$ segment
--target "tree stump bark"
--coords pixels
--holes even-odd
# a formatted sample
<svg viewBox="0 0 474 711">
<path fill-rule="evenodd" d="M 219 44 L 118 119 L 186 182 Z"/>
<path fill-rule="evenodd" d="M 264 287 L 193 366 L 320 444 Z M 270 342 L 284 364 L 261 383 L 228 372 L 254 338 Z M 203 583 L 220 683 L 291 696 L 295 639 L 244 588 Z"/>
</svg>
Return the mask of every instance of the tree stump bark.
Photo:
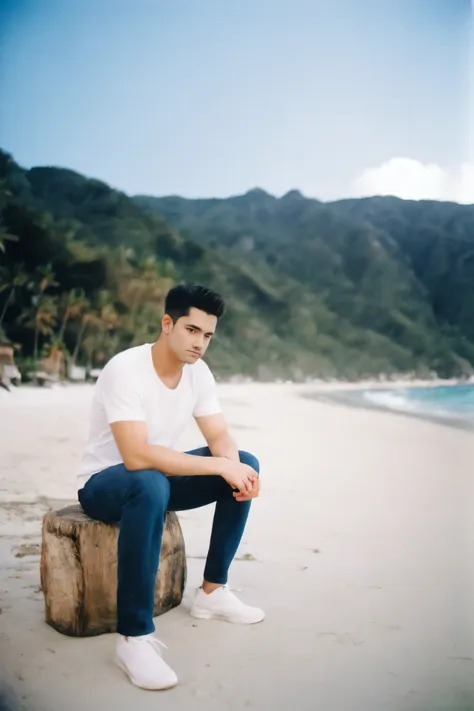
<svg viewBox="0 0 474 711">
<path fill-rule="evenodd" d="M 117 551 L 119 525 L 108 525 L 91 519 L 84 514 L 81 505 L 77 504 L 55 511 L 50 511 L 44 516 L 42 530 L 42 545 L 40 571 L 42 588 L 45 602 L 45 621 L 59 632 L 71 636 L 85 637 L 116 631 Z M 181 603 L 186 580 L 185 544 L 177 515 L 173 512 L 167 512 L 164 527 L 159 567 L 156 582 L 154 604 L 154 616 L 159 616 Z"/>
</svg>

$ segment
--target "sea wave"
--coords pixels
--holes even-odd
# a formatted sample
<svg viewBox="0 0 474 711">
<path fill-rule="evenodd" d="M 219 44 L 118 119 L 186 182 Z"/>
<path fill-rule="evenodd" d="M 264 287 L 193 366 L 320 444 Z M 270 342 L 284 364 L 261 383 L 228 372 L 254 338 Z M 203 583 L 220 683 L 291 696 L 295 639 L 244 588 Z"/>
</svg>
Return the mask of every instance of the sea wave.
<svg viewBox="0 0 474 711">
<path fill-rule="evenodd" d="M 440 388 L 395 390 L 370 390 L 364 391 L 363 396 L 366 401 L 374 406 L 399 412 L 434 418 L 474 423 L 474 401 L 472 397 L 474 389 L 469 392 L 463 387 L 458 388 L 454 386 L 450 388 Z"/>
</svg>

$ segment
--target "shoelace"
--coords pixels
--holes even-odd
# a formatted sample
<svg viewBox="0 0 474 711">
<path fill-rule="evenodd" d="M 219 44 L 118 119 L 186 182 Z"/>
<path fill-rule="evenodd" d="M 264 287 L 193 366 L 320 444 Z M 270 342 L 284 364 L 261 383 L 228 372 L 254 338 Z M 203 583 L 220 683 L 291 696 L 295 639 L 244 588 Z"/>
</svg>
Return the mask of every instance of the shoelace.
<svg viewBox="0 0 474 711">
<path fill-rule="evenodd" d="M 161 649 L 168 649 L 168 647 L 160 640 L 155 637 L 150 637 L 148 641 L 151 646 L 161 655 Z"/>
<path fill-rule="evenodd" d="M 153 636 L 147 636 L 145 640 L 150 646 L 152 646 L 155 651 L 161 656 L 162 652 L 161 653 L 161 648 L 165 649 L 169 649 L 168 648 L 162 641 L 157 638 Z"/>
</svg>

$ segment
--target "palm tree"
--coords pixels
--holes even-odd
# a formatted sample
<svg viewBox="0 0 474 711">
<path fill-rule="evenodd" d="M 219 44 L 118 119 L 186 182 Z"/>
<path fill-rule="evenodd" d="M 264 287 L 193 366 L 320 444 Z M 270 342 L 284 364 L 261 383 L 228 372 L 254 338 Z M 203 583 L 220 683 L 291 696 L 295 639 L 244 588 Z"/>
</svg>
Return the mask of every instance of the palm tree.
<svg viewBox="0 0 474 711">
<path fill-rule="evenodd" d="M 28 286 L 35 292 L 31 300 L 32 310 L 23 314 L 20 318 L 21 321 L 28 319 L 26 326 L 34 329 L 34 359 L 35 367 L 37 367 L 40 334 L 44 336 L 53 334 L 57 319 L 58 308 L 57 303 L 57 298 L 45 293 L 49 287 L 58 285 L 51 264 L 40 266 L 35 270 L 34 281 Z"/>
<path fill-rule="evenodd" d="M 10 270 L 10 274 L 5 278 L 8 280 L 0 285 L 0 293 L 8 290 L 8 295 L 0 314 L 0 330 L 1 328 L 8 309 L 14 302 L 17 291 L 29 283 L 30 278 L 28 274 L 24 269 L 24 265 L 22 263 L 14 272 Z"/>
<path fill-rule="evenodd" d="M 36 283 L 37 291 L 42 294 L 49 288 L 53 286 L 58 286 L 58 283 L 55 279 L 55 275 L 51 264 L 47 264 L 36 267 L 35 274 L 37 281 Z"/>
<path fill-rule="evenodd" d="M 39 344 L 39 338 L 40 334 L 44 336 L 52 335 L 56 324 L 57 314 L 57 302 L 55 298 L 49 295 L 37 295 L 32 299 L 33 309 L 33 313 L 32 317 L 26 324 L 29 328 L 34 328 L 34 358 L 35 366 L 37 368 Z"/>
<path fill-rule="evenodd" d="M 112 355 L 118 343 L 118 335 L 116 331 L 120 323 L 120 318 L 115 308 L 114 300 L 110 290 L 102 290 L 98 293 L 95 309 L 82 313 L 81 324 L 72 359 L 73 364 L 76 363 L 81 346 L 88 355 L 89 365 L 93 364 L 94 360 L 103 361 Z M 89 331 L 87 337 L 85 331 Z"/>
<path fill-rule="evenodd" d="M 80 350 L 82 346 L 84 337 L 87 329 L 90 325 L 94 323 L 97 318 L 95 314 L 88 310 L 90 306 L 90 301 L 89 305 L 81 316 L 80 321 L 80 325 L 75 345 L 71 359 L 72 365 L 76 365 Z"/>
<path fill-rule="evenodd" d="M 59 331 L 58 338 L 60 341 L 64 341 L 64 336 L 67 325 L 70 319 L 79 318 L 89 305 L 90 302 L 86 299 L 84 290 L 81 288 L 77 288 L 69 291 L 62 299 L 63 314 Z"/>
</svg>

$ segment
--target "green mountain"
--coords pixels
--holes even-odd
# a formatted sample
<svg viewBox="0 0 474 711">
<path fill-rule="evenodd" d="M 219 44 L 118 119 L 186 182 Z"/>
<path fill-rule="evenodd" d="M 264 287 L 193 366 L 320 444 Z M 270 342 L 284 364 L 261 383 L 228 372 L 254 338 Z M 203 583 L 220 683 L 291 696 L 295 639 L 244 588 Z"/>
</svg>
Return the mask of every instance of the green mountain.
<svg viewBox="0 0 474 711">
<path fill-rule="evenodd" d="M 357 346 L 378 368 L 382 357 L 387 359 L 387 370 L 433 370 L 442 376 L 471 374 L 474 360 L 474 206 L 428 201 L 414 202 L 391 198 L 375 198 L 324 203 L 305 198 L 295 190 L 278 200 L 258 189 L 241 196 L 218 200 L 188 200 L 177 197 L 136 196 L 135 203 L 150 213 L 160 215 L 170 224 L 232 261 L 246 258 L 257 272 L 271 270 L 275 275 L 296 280 L 335 317 L 331 329 L 323 328 L 347 346 Z"/>
<path fill-rule="evenodd" d="M 353 379 L 383 373 L 436 371 L 441 375 L 469 375 L 474 358 L 473 299 L 474 207 L 378 200 L 323 204 L 293 192 L 278 200 L 259 189 L 227 200 L 187 200 L 180 198 L 131 198 L 99 181 L 62 169 L 45 167 L 23 170 L 7 153 L 0 151 L 0 330 L 20 347 L 17 358 L 25 374 L 42 360 L 100 367 L 118 350 L 155 338 L 159 331 L 165 294 L 173 284 L 184 281 L 204 282 L 222 293 L 229 307 L 206 358 L 219 377 L 241 374 L 262 378 L 343 377 Z"/>
</svg>

